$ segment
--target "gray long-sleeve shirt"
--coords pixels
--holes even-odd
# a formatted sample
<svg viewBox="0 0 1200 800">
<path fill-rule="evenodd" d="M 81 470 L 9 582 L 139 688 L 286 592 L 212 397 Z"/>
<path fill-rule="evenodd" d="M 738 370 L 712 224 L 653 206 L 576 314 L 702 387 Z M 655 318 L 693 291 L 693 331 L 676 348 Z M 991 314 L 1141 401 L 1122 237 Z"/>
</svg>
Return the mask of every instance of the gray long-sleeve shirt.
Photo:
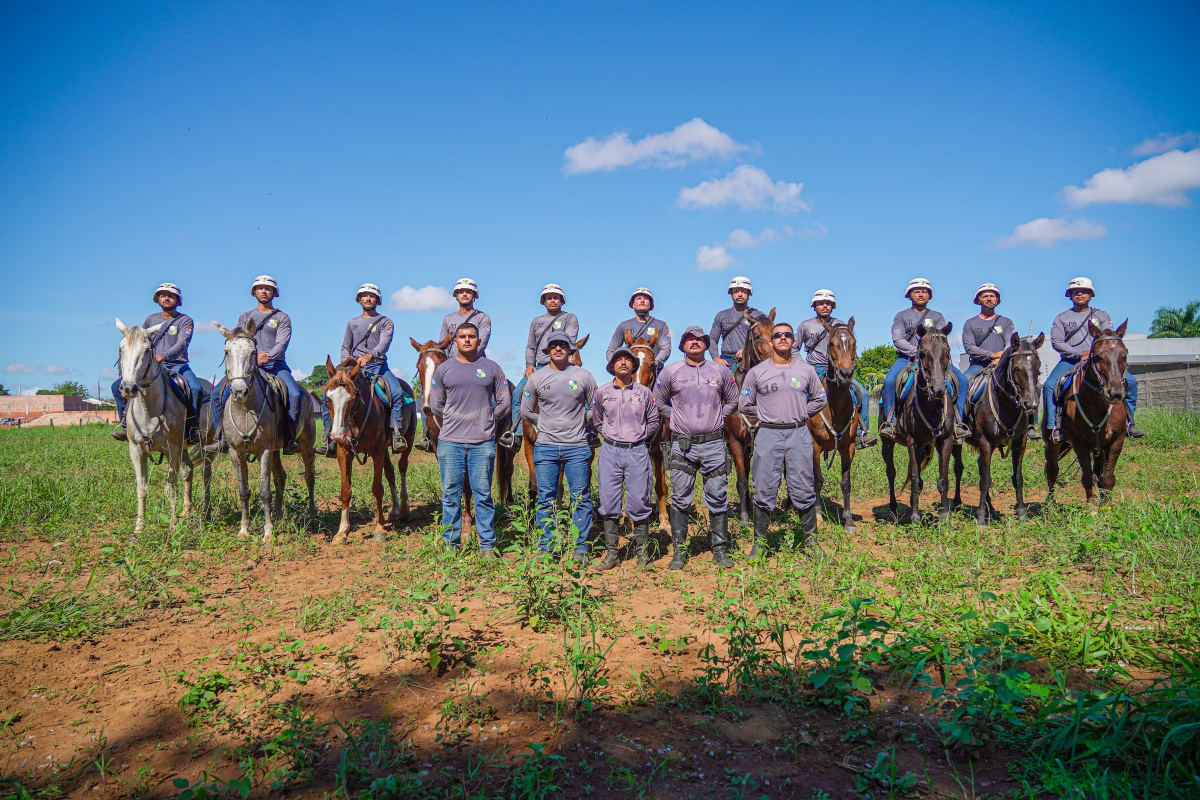
<svg viewBox="0 0 1200 800">
<path fill-rule="evenodd" d="M 751 326 L 736 307 L 731 307 L 716 313 L 709 335 L 710 341 L 710 353 L 713 358 L 727 355 L 732 356 L 744 347 Z M 762 314 L 756 309 L 748 307 L 747 311 L 752 317 Z"/>
<path fill-rule="evenodd" d="M 658 339 L 655 348 L 655 360 L 659 369 L 670 359 L 672 339 L 666 321 L 650 316 L 644 322 L 636 316 L 619 324 L 616 329 L 606 351 L 606 359 L 611 359 L 613 352 L 625 344 L 625 330 L 631 331 L 635 341 L 640 338 L 648 340 L 657 333 Z"/>
<path fill-rule="evenodd" d="M 660 420 L 657 404 L 650 389 L 636 382 L 624 389 L 614 381 L 598 388 L 593 396 L 592 407 L 592 419 L 594 427 L 602 436 L 617 442 L 628 443 L 644 441 L 658 429 Z"/>
<path fill-rule="evenodd" d="M 447 350 L 448 356 L 452 358 L 458 354 L 457 347 L 453 339 L 459 325 L 469 322 L 478 328 L 479 342 L 478 352 L 480 357 L 486 356 L 486 349 L 492 330 L 492 325 L 489 315 L 479 310 L 475 310 L 465 316 L 456 311 L 445 316 L 442 322 L 438 339 L 439 343 L 448 336 L 453 340 Z"/>
<path fill-rule="evenodd" d="M 254 336 L 258 351 L 268 353 L 268 364 L 286 363 L 286 352 L 292 331 L 289 315 L 279 310 L 264 312 L 254 309 L 242 314 L 238 320 L 238 326 L 244 326 L 249 319 L 254 319 L 257 327 Z"/>
<path fill-rule="evenodd" d="M 358 316 L 350 320 L 347 325 L 340 353 L 342 362 L 351 357 L 355 358 L 369 353 L 377 360 L 385 360 L 394 334 L 394 323 L 385 316 L 377 314 L 369 317 Z"/>
<path fill-rule="evenodd" d="M 941 313 L 930 309 L 922 312 L 910 307 L 899 312 L 895 316 L 891 331 L 893 342 L 901 357 L 912 359 L 917 356 L 919 339 L 917 332 L 918 321 L 926 328 L 942 328 L 945 324 L 945 319 Z"/>
<path fill-rule="evenodd" d="M 189 357 L 188 351 L 190 340 L 194 331 L 194 321 L 187 315 L 180 313 L 170 319 L 164 318 L 160 312 L 147 316 L 142 329 L 148 329 L 158 325 L 162 325 L 156 333 L 151 335 L 153 343 L 153 355 L 163 355 L 165 363 L 188 363 Z"/>
<path fill-rule="evenodd" d="M 962 343 L 971 364 L 983 366 L 991 365 L 991 353 L 1002 352 L 1008 345 L 1015 326 L 1009 318 L 997 314 L 986 321 L 977 315 L 965 320 L 962 331 Z"/>
<path fill-rule="evenodd" d="M 744 379 L 738 408 L 742 413 L 769 424 L 790 424 L 803 423 L 826 406 L 827 400 L 823 386 L 811 364 L 794 357 L 789 365 L 777 365 L 770 361 L 762 362 L 751 368 Z"/>
<path fill-rule="evenodd" d="M 670 363 L 660 374 L 654 389 L 654 395 L 660 414 L 670 417 L 670 431 L 684 435 L 699 435 L 713 432 L 723 426 L 725 418 L 736 409 L 738 396 L 736 382 L 730 370 L 707 360 L 697 367 L 692 365 L 685 360 Z"/>
<path fill-rule="evenodd" d="M 796 330 L 796 341 L 792 351 L 793 358 L 799 358 L 802 346 L 805 352 L 806 360 L 810 365 L 828 365 L 828 333 L 819 317 L 813 317 L 802 322 Z M 830 316 L 826 321 L 829 325 L 844 324 L 841 320 Z"/>
<path fill-rule="evenodd" d="M 473 362 L 463 362 L 455 358 L 449 358 L 436 368 L 431 382 L 430 399 L 431 412 L 442 420 L 439 438 L 451 442 L 469 444 L 485 442 L 494 438 L 496 422 L 510 411 L 511 396 L 503 371 L 498 364 L 486 358 L 479 358 Z"/>
<path fill-rule="evenodd" d="M 580 367 L 570 365 L 562 370 L 547 368 L 538 370 L 528 379 L 521 401 L 521 416 L 538 427 L 537 444 L 568 446 L 587 445 L 586 425 L 591 421 L 591 405 L 597 386 L 591 373 Z"/>
<path fill-rule="evenodd" d="M 542 351 L 551 333 L 565 333 L 573 343 L 578 339 L 579 323 L 575 315 L 569 312 L 561 311 L 553 316 L 549 313 L 540 315 L 531 320 L 525 353 L 525 360 L 526 366 L 545 365 L 550 363 L 549 356 Z"/>
<path fill-rule="evenodd" d="M 1094 342 L 1088 324 L 1089 320 L 1100 329 L 1113 329 L 1112 320 L 1108 313 L 1099 309 L 1091 308 L 1078 313 L 1072 308 L 1057 315 L 1054 320 L 1051 333 L 1051 342 L 1054 350 L 1058 352 L 1063 360 L 1073 363 L 1077 363 L 1085 351 L 1089 351 Z"/>
</svg>

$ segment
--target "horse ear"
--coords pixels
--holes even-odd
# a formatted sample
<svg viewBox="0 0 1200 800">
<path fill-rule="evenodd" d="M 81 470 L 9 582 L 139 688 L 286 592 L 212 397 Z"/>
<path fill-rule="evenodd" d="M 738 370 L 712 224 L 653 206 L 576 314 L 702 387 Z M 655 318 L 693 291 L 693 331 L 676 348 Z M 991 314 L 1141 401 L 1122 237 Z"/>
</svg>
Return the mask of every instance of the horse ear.
<svg viewBox="0 0 1200 800">
<path fill-rule="evenodd" d="M 651 350 L 654 350 L 659 340 L 659 335 L 657 330 L 651 337 L 648 343 Z"/>
<path fill-rule="evenodd" d="M 258 328 L 258 325 L 252 317 L 246 320 L 245 329 L 248 336 L 252 337 Z"/>
<path fill-rule="evenodd" d="M 326 369 L 331 379 L 336 371 L 334 366 L 329 355 L 327 355 L 326 362 Z"/>
<path fill-rule="evenodd" d="M 419 352 L 422 350 L 422 345 L 410 336 L 410 343 L 415 350 Z"/>
<path fill-rule="evenodd" d="M 115 318 L 115 323 L 116 327 L 123 336 L 129 328 L 118 318 Z"/>
<path fill-rule="evenodd" d="M 1044 332 L 1039 332 L 1039 334 L 1034 341 L 1034 346 L 1040 350 L 1045 340 L 1045 336 Z"/>
<path fill-rule="evenodd" d="M 450 334 L 444 339 L 438 343 L 438 349 L 444 350 L 448 348 L 454 339 L 454 334 Z"/>
<path fill-rule="evenodd" d="M 953 329 L 953 322 L 948 322 L 941 328 L 941 332 L 945 335 L 949 335 Z"/>
<path fill-rule="evenodd" d="M 768 317 L 773 325 L 775 321 L 776 317 L 776 308 L 773 307 L 769 312 Z"/>
<path fill-rule="evenodd" d="M 916 330 L 919 340 L 925 336 L 928 329 L 926 326 L 920 325 L 922 326 L 917 326 Z"/>
<path fill-rule="evenodd" d="M 1021 338 L 1018 332 L 1014 330 L 1010 338 L 1010 346 L 1015 352 L 1019 347 L 1021 342 Z"/>
<path fill-rule="evenodd" d="M 853 333 L 855 325 L 855 319 L 852 315 L 847 322 L 847 326 Z"/>
<path fill-rule="evenodd" d="M 352 379 L 356 378 L 362 366 L 356 362 L 351 367 L 349 371 L 349 377 Z"/>
<path fill-rule="evenodd" d="M 582 349 L 586 344 L 590 337 L 590 333 L 589 335 L 583 337 L 575 342 L 577 349 Z"/>
<path fill-rule="evenodd" d="M 167 323 L 164 322 L 143 330 L 147 334 L 153 334 L 159 331 Z"/>
<path fill-rule="evenodd" d="M 626 328 L 624 334 L 624 341 L 627 346 L 632 346 L 634 342 L 632 331 L 628 328 Z"/>
<path fill-rule="evenodd" d="M 1097 338 L 1103 335 L 1101 329 L 1098 327 L 1089 319 L 1088 323 L 1088 327 L 1089 333 L 1093 339 Z"/>
<path fill-rule="evenodd" d="M 212 323 L 218 331 L 222 334 L 224 338 L 228 339 L 232 336 L 234 332 L 217 321 L 213 319 Z"/>
<path fill-rule="evenodd" d="M 1124 335 L 1125 335 L 1128 323 L 1128 317 L 1115 331 L 1116 337 L 1123 339 Z"/>
</svg>

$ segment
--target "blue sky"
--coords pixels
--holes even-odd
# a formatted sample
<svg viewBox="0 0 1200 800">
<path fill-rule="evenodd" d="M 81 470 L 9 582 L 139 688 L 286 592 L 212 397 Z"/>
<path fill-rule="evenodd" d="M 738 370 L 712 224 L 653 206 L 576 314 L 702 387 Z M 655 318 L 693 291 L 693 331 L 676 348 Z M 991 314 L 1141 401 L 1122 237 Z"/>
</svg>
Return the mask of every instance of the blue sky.
<svg viewBox="0 0 1200 800">
<path fill-rule="evenodd" d="M 584 351 L 585 365 L 600 373 L 601 352 L 636 286 L 649 284 L 671 329 L 710 324 L 733 274 L 753 279 L 756 305 L 799 322 L 815 288 L 834 289 L 842 316 L 855 315 L 863 347 L 883 341 L 911 276 L 933 280 L 936 307 L 961 326 L 979 282 L 1000 283 L 1005 313 L 1022 329 L 1048 330 L 1068 279 L 1082 273 L 1097 281 L 1097 306 L 1145 331 L 1156 307 L 1200 297 L 1200 149 L 1200 9 L 1194 4 L 689 4 L 5 4 L 0 10 L 0 358 L 4 386 L 47 387 L 65 374 L 107 388 L 119 338 L 111 318 L 140 323 L 160 280 L 182 284 L 188 314 L 229 324 L 252 303 L 247 287 L 257 273 L 274 274 L 295 327 L 289 362 L 303 372 L 335 353 L 359 283 L 375 281 L 389 294 L 474 277 L 496 326 L 491 353 L 511 373 L 520 370 L 525 335 L 543 283 L 558 282 L 596 344 Z M 392 368 L 410 375 L 415 357 L 406 338 L 432 339 L 444 310 L 389 310 L 399 333 Z M 201 331 L 192 344 L 196 371 L 210 377 L 220 362 L 220 335 Z"/>
</svg>

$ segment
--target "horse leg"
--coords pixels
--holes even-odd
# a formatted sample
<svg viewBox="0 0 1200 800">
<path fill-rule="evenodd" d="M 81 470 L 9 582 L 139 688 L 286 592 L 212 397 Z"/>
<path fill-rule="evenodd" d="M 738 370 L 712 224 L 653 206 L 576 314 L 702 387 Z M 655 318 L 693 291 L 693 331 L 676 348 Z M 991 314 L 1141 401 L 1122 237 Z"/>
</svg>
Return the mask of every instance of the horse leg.
<svg viewBox="0 0 1200 800">
<path fill-rule="evenodd" d="M 1046 442 L 1044 450 L 1044 473 L 1047 483 L 1046 505 L 1054 503 L 1054 496 L 1059 470 L 1059 445 L 1049 440 L 1049 435 L 1045 435 Z"/>
<path fill-rule="evenodd" d="M 1115 485 L 1115 472 L 1118 460 L 1123 448 L 1124 436 L 1122 433 L 1118 439 L 1103 452 L 1103 467 L 1099 474 L 1101 500 L 1106 502 Z"/>
<path fill-rule="evenodd" d="M 340 496 L 341 512 L 339 528 L 332 540 L 333 545 L 347 543 L 350 529 L 350 522 L 349 517 L 352 498 L 352 473 L 354 461 L 353 451 L 349 447 L 338 445 L 338 454 L 339 470 L 341 477 L 341 489 Z"/>
<path fill-rule="evenodd" d="M 535 438 L 532 427 L 528 422 L 523 420 L 522 423 L 524 436 L 522 449 L 527 467 L 527 502 L 531 508 L 536 505 L 538 494 L 536 480 L 536 475 L 533 457 L 533 453 Z"/>
<path fill-rule="evenodd" d="M 923 454 L 923 448 L 918 448 L 913 442 L 908 443 L 909 465 L 910 497 L 910 524 L 920 524 L 921 514 L 919 506 L 920 496 L 922 488 L 921 483 L 921 462 Z"/>
<path fill-rule="evenodd" d="M 1010 452 L 1012 463 L 1012 482 L 1016 497 L 1015 513 L 1020 521 L 1025 521 L 1028 517 L 1023 495 L 1024 484 L 1023 473 L 1023 458 L 1026 446 L 1026 440 L 1023 435 L 1019 434 L 1010 444 Z"/>
<path fill-rule="evenodd" d="M 670 530 L 670 523 L 667 508 L 667 486 L 665 470 L 665 461 L 661 447 L 656 441 L 652 446 L 650 455 L 654 472 L 654 485 L 660 529 L 665 530 Z"/>
<path fill-rule="evenodd" d="M 407 472 L 410 456 L 411 447 L 402 452 L 398 461 L 398 466 L 400 477 L 400 494 L 399 517 L 403 520 L 408 520 L 410 515 L 409 500 L 407 489 Z M 412 438 L 411 436 L 407 439 L 411 444 Z"/>
<path fill-rule="evenodd" d="M 953 450 L 955 485 L 955 489 L 952 508 L 957 509 L 962 505 L 961 492 L 962 475 L 964 468 L 961 445 L 954 445 Z"/>
<path fill-rule="evenodd" d="M 949 493 L 949 481 L 950 463 L 954 447 L 953 440 L 948 436 L 943 442 L 939 452 L 939 475 L 937 483 L 941 501 L 941 512 L 940 517 L 942 522 L 948 521 L 950 516 L 951 508 Z"/>
<path fill-rule="evenodd" d="M 854 456 L 855 445 L 853 439 L 843 440 L 840 449 L 840 460 L 842 473 L 840 482 L 843 498 L 843 527 L 846 532 L 853 532 L 857 530 L 851 507 L 851 468 Z"/>
<path fill-rule="evenodd" d="M 988 493 L 989 494 L 992 480 L 991 476 L 992 442 L 985 436 L 980 433 L 979 440 L 978 466 L 979 476 L 979 501 L 976 514 L 978 526 L 988 526 L 990 518 Z"/>
<path fill-rule="evenodd" d="M 816 500 L 816 507 L 818 523 L 822 523 L 826 521 L 826 516 L 824 512 L 824 505 L 822 493 L 824 480 L 821 465 L 821 456 L 822 452 L 821 445 L 816 441 L 814 436 L 813 449 L 813 460 L 814 488 Z"/>
<path fill-rule="evenodd" d="M 739 506 L 739 518 L 742 523 L 748 523 L 750 519 L 748 490 L 746 476 L 747 477 L 749 456 L 742 440 L 736 436 L 731 436 L 729 440 L 729 450 L 735 469 L 736 479 L 735 483 Z"/>
<path fill-rule="evenodd" d="M 376 510 L 375 525 L 377 529 L 375 537 L 378 541 L 383 535 L 383 528 L 385 520 L 383 509 L 383 460 L 386 456 L 387 449 L 385 445 L 380 445 L 378 450 L 371 455 L 373 470 L 372 493 L 376 501 Z"/>
<path fill-rule="evenodd" d="M 134 530 L 135 535 L 141 532 L 144 526 L 148 491 L 148 458 L 146 452 L 131 441 L 129 445 L 129 455 L 134 470 L 137 501 L 137 515 Z"/>
<path fill-rule="evenodd" d="M 400 504 L 396 484 L 395 471 L 386 446 L 382 450 L 381 456 L 383 460 L 383 473 L 389 485 L 391 501 L 390 511 L 387 518 L 387 522 L 393 526 L 399 519 Z"/>
<path fill-rule="evenodd" d="M 272 476 L 278 451 L 268 450 L 260 453 L 260 478 L 259 497 L 265 517 L 262 541 L 264 546 L 268 546 L 272 543 L 273 527 L 275 510 L 272 500 Z"/>
<path fill-rule="evenodd" d="M 176 497 L 181 467 L 181 453 L 168 444 L 168 456 L 166 460 L 167 467 L 166 478 L 164 487 L 169 509 L 169 523 L 172 529 L 177 525 L 176 504 Z"/>
<path fill-rule="evenodd" d="M 880 436 L 881 453 L 885 466 L 885 470 L 889 485 L 889 513 L 893 521 L 897 520 L 898 508 L 895 487 L 896 471 L 894 463 L 894 453 L 895 445 L 892 439 Z"/>
<path fill-rule="evenodd" d="M 250 490 L 248 469 L 249 465 L 244 454 L 231 449 L 231 459 L 238 473 L 238 481 L 239 497 L 241 505 L 241 519 L 238 537 L 246 537 L 250 535 L 249 529 L 250 509 L 249 503 L 251 494 Z"/>
<path fill-rule="evenodd" d="M 285 494 L 286 472 L 283 465 L 282 456 L 282 451 L 275 451 L 272 460 L 272 473 L 274 484 L 274 493 L 273 514 L 275 518 L 282 518 L 285 510 Z"/>
<path fill-rule="evenodd" d="M 210 517 L 211 513 L 211 486 L 212 466 L 213 460 L 205 450 L 201 447 L 200 451 L 201 463 L 201 471 L 203 494 L 203 507 L 202 511 L 203 519 L 207 521 Z"/>
<path fill-rule="evenodd" d="M 1091 504 L 1093 500 L 1094 474 L 1094 465 L 1091 453 L 1084 450 L 1082 446 L 1076 445 L 1075 450 L 1076 455 L 1081 471 L 1081 479 L 1085 492 L 1086 501 Z"/>
<path fill-rule="evenodd" d="M 187 517 L 191 515 L 193 508 L 192 498 L 193 490 L 193 463 L 186 446 L 181 450 L 180 467 L 180 472 L 183 482 L 183 490 L 181 517 Z"/>
<path fill-rule="evenodd" d="M 315 455 L 312 447 L 305 445 L 301 451 L 301 458 L 303 465 L 303 473 L 308 495 L 308 506 L 310 515 L 315 517 L 317 513 L 315 501 Z"/>
</svg>

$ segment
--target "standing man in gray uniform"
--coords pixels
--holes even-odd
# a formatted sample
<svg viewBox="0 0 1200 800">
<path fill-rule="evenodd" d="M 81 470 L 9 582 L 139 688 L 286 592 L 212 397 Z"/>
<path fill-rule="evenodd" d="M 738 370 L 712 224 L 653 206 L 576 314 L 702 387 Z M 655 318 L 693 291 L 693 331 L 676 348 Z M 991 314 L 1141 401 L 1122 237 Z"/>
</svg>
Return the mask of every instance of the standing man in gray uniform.
<svg viewBox="0 0 1200 800">
<path fill-rule="evenodd" d="M 162 312 L 149 315 L 143 323 L 143 329 L 159 328 L 150 337 L 155 360 L 164 368 L 183 377 L 189 386 L 192 404 L 185 435 L 188 445 L 199 442 L 196 423 L 203 398 L 202 384 L 190 368 L 188 349 L 194 330 L 194 321 L 187 315 L 176 310 L 182 305 L 181 289 L 173 283 L 163 283 L 155 290 L 153 301 L 160 306 Z M 119 422 L 111 433 L 114 439 L 127 442 L 124 419 L 127 402 L 120 392 L 120 378 L 111 386 Z"/>
<path fill-rule="evenodd" d="M 1015 327 L 1011 319 L 998 314 L 995 309 L 1001 302 L 1000 291 L 995 284 L 985 283 L 978 288 L 973 302 L 980 307 L 980 313 L 964 322 L 962 334 L 962 342 L 969 359 L 969 365 L 964 375 L 970 379 L 987 367 L 996 364 L 1008 345 Z"/>
<path fill-rule="evenodd" d="M 800 516 L 804 550 L 809 552 L 820 551 L 816 538 L 817 524 L 813 441 L 806 421 L 826 406 L 826 395 L 820 379 L 812 366 L 796 357 L 793 350 L 795 336 L 789 323 L 777 323 L 771 332 L 771 358 L 752 367 L 744 379 L 739 405 L 741 414 L 760 420 L 754 441 L 754 457 L 752 466 L 754 543 L 750 558 L 758 556 L 760 543 L 765 549 L 770 515 L 778 503 L 778 493 L 785 465 L 789 498 Z"/>
<path fill-rule="evenodd" d="M 516 451 L 520 450 L 522 443 L 522 430 L 519 423 L 525 385 L 530 376 L 550 363 L 550 358 L 545 349 L 550 336 L 556 334 L 565 334 L 573 345 L 577 339 L 579 327 L 578 319 L 573 313 L 561 311 L 566 299 L 561 285 L 548 283 L 542 290 L 540 301 L 546 309 L 546 313 L 534 318 L 530 324 L 525 352 L 525 369 L 521 380 L 514 389 L 512 413 L 513 429 L 502 436 L 500 443 Z"/>
<path fill-rule="evenodd" d="M 654 390 L 654 396 L 661 414 L 670 418 L 671 445 L 669 463 L 672 493 L 668 509 L 675 553 L 667 569 L 682 569 L 687 561 L 687 513 L 692 504 L 697 471 L 703 476 L 703 497 L 710 516 L 713 561 L 720 567 L 730 567 L 734 564 L 725 551 L 729 543 L 727 529 L 728 505 L 728 463 L 724 439 L 724 421 L 737 408 L 737 383 L 728 368 L 704 359 L 711 341 L 699 326 L 690 326 L 682 335 L 680 345 L 684 360 L 671 363 L 660 374 Z"/>
<path fill-rule="evenodd" d="M 455 284 L 452 292 L 459 305 L 459 309 L 449 314 L 443 319 L 437 341 L 442 341 L 448 337 L 453 338 L 447 350 L 447 357 L 453 357 L 457 354 L 456 341 L 458 327 L 463 323 L 469 322 L 475 325 L 479 334 L 479 357 L 486 357 L 486 349 L 492 330 L 490 317 L 485 313 L 475 308 L 474 304 L 478 298 L 478 288 L 476 282 L 469 278 L 461 278 Z"/>
<path fill-rule="evenodd" d="M 646 545 L 649 521 L 653 515 L 652 491 L 653 477 L 647 442 L 659 428 L 660 418 L 652 392 L 633 378 L 639 361 L 630 349 L 622 345 L 610 355 L 607 370 L 615 379 L 596 390 L 592 403 L 592 422 L 602 441 L 598 459 L 599 514 L 603 520 L 606 555 L 598 569 L 607 570 L 619 565 L 618 519 L 621 513 L 623 488 L 625 514 L 633 523 L 633 538 L 639 566 L 647 566 Z"/>
<path fill-rule="evenodd" d="M 796 333 L 797 340 L 793 348 L 793 356 L 799 358 L 802 345 L 805 351 L 807 362 L 812 366 L 819 378 L 825 378 L 828 366 L 828 332 L 824 325 L 845 324 L 842 320 L 832 317 L 832 312 L 836 307 L 836 299 L 833 291 L 821 289 L 814 294 L 811 304 L 817 315 L 803 322 Z M 851 389 L 857 401 L 860 420 L 857 447 L 864 448 L 872 446 L 877 442 L 877 438 L 869 433 L 869 394 L 864 386 L 856 378 L 852 381 Z"/>
<path fill-rule="evenodd" d="M 588 564 L 587 541 L 592 523 L 592 506 L 590 490 L 590 465 L 592 452 L 588 442 L 587 427 L 591 420 L 591 406 L 596 387 L 595 380 L 589 372 L 568 362 L 575 349 L 575 339 L 564 332 L 556 332 L 548 335 L 544 351 L 549 360 L 548 367 L 531 375 L 521 398 L 521 415 L 537 427 L 538 431 L 533 456 L 537 487 L 536 523 L 542 531 L 538 546 L 547 553 L 553 545 L 554 509 L 560 478 L 565 474 L 569 495 L 569 503 L 574 506 L 572 518 L 578 533 L 574 553 L 581 567 Z"/>
<path fill-rule="evenodd" d="M 1083 276 L 1070 280 L 1065 294 L 1072 302 L 1074 307 L 1057 315 L 1054 320 L 1051 335 L 1052 346 L 1060 355 L 1060 361 L 1052 370 L 1043 386 L 1043 401 L 1046 423 L 1053 426 L 1050 435 L 1053 442 L 1063 441 L 1061 411 L 1054 393 L 1060 378 L 1089 357 L 1093 339 L 1088 327 L 1089 321 L 1102 330 L 1115 328 L 1108 313 L 1089 305 L 1095 293 L 1091 280 Z M 1138 388 L 1136 379 L 1126 371 L 1125 377 L 1127 422 L 1127 437 L 1140 438 L 1146 434 L 1133 422 L 1137 404 Z"/>
<path fill-rule="evenodd" d="M 394 324 L 390 319 L 378 313 L 377 308 L 382 301 L 381 291 L 376 284 L 364 283 L 358 290 L 355 298 L 362 308 L 362 314 L 351 319 L 347 324 L 340 352 L 339 364 L 351 358 L 357 360 L 361 373 L 374 377 L 381 377 L 388 385 L 392 400 L 391 407 L 392 453 L 400 453 L 407 446 L 402 433 L 407 429 L 407 411 L 411 414 L 413 401 L 397 377 L 390 371 L 387 356 L 394 333 Z M 318 452 L 336 458 L 337 451 L 330 438 L 331 426 L 329 405 L 323 402 L 321 406 L 325 435 L 324 443 L 316 448 Z"/>
<path fill-rule="evenodd" d="M 653 295 L 648 288 L 640 287 L 634 291 L 628 303 L 635 313 L 635 317 L 619 324 L 607 348 L 606 357 L 611 362 L 614 353 L 625 344 L 625 334 L 627 330 L 631 332 L 633 340 L 644 339 L 648 340 L 657 333 L 658 337 L 655 352 L 655 370 L 661 370 L 671 355 L 671 336 L 666 322 L 650 315 L 654 307 Z"/>
<path fill-rule="evenodd" d="M 468 479 L 475 502 L 475 516 L 482 554 L 485 559 L 498 560 L 494 527 L 494 505 L 491 494 L 495 457 L 494 435 L 497 421 L 508 413 L 510 398 L 504 373 L 499 365 L 479 354 L 480 333 L 473 323 L 463 322 L 455 334 L 456 354 L 437 367 L 431 382 L 430 408 L 441 424 L 437 456 L 442 485 L 442 512 L 443 540 L 447 546 L 456 549 L 461 546 L 463 484 Z"/>
<path fill-rule="evenodd" d="M 736 370 L 743 356 L 743 351 L 750 329 L 750 323 L 743 317 L 743 312 L 750 312 L 752 316 L 761 315 L 759 311 L 748 306 L 748 301 L 753 292 L 751 282 L 745 276 L 737 276 L 732 279 L 727 290 L 733 301 L 733 306 L 716 314 L 708 337 L 711 342 L 711 352 L 714 363 L 726 367 L 732 372 Z"/>
</svg>

